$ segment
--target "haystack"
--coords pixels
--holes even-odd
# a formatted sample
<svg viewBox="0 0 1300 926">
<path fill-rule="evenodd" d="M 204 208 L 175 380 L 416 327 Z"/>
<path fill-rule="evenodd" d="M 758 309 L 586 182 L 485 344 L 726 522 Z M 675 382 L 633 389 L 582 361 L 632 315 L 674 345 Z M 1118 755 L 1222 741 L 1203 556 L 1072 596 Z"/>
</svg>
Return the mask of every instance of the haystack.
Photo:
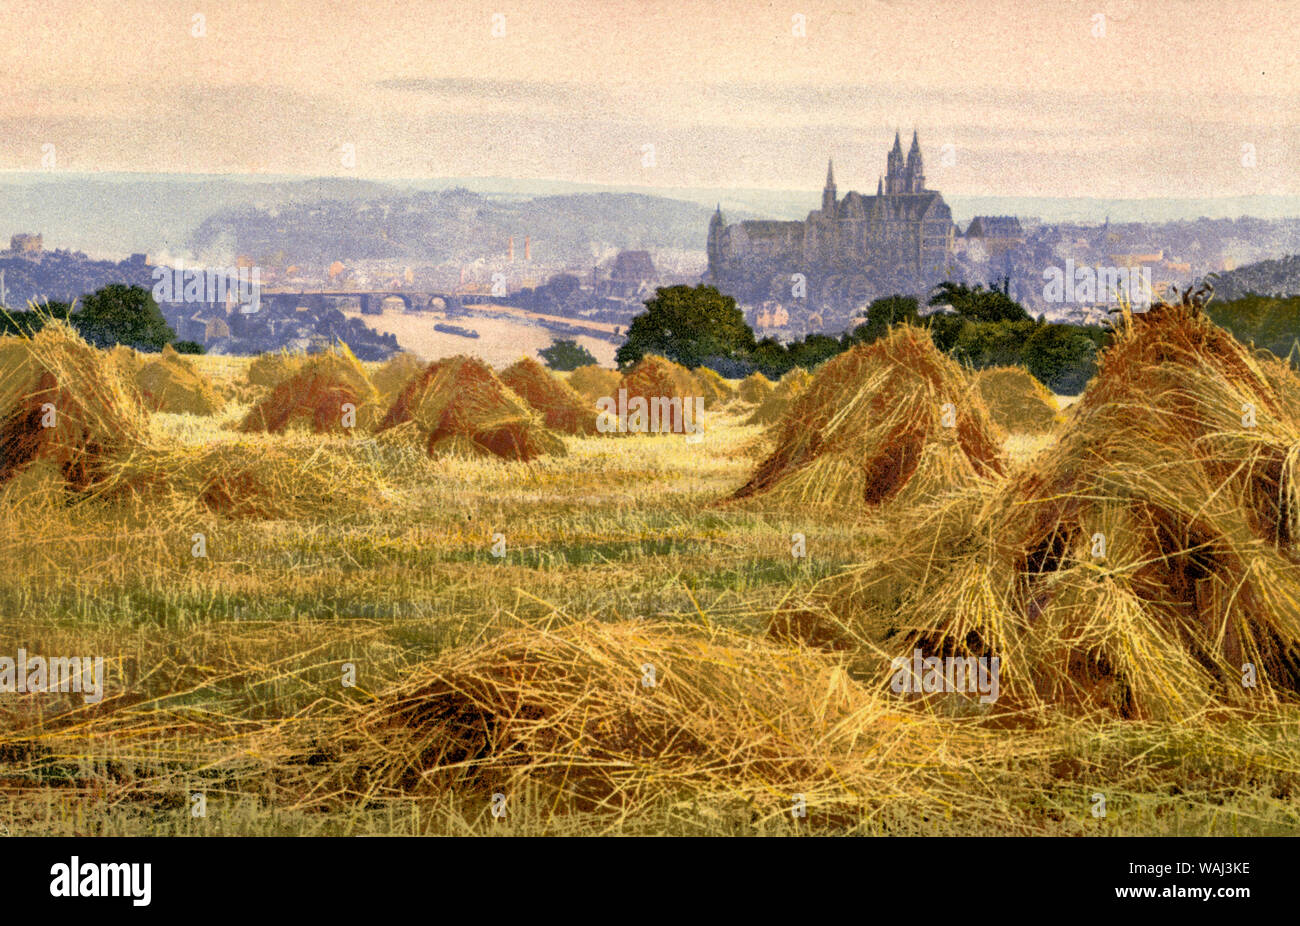
<svg viewBox="0 0 1300 926">
<path fill-rule="evenodd" d="M 370 378 L 380 397 L 381 404 L 387 409 L 410 381 L 423 372 L 425 365 L 416 355 L 407 351 L 400 351 L 376 369 Z"/>
<path fill-rule="evenodd" d="M 1010 707 L 1102 711 L 1125 717 L 1178 719 L 1217 705 L 1261 707 L 1295 697 L 1300 684 L 1300 379 L 1280 360 L 1255 356 L 1202 314 L 1203 294 L 1131 317 L 1104 356 L 1055 450 L 996 490 L 910 513 L 869 564 L 825 588 L 837 616 L 906 654 L 919 647 L 928 655 L 999 656 L 1004 700 Z"/>
<path fill-rule="evenodd" d="M 616 813 L 637 811 L 658 800 L 726 798 L 773 819 L 790 816 L 791 794 L 799 793 L 813 810 L 837 801 L 858 803 L 853 818 L 883 799 L 940 812 L 954 796 L 955 739 L 979 734 L 942 730 L 926 715 L 900 713 L 850 679 L 834 661 L 805 649 L 776 646 L 736 634 L 647 621 L 610 624 L 588 621 L 556 629 L 529 628 L 507 631 L 488 643 L 449 651 L 379 698 L 372 708 L 328 738 L 316 760 L 299 766 L 327 770 L 308 786 L 319 800 L 434 797 L 452 790 L 518 799 L 524 788 L 543 787 L 554 807 Z"/>
<path fill-rule="evenodd" d="M 717 372 L 710 368 L 701 366 L 693 370 L 693 375 L 698 385 L 699 390 L 698 394 L 703 396 L 710 407 L 718 406 L 734 398 L 736 394 L 735 388 Z"/>
<path fill-rule="evenodd" d="M 143 360 L 130 346 L 118 344 L 107 350 L 108 359 L 120 378 L 125 382 L 134 383 L 138 374 L 143 366 Z"/>
<path fill-rule="evenodd" d="M 780 429 L 775 450 L 734 497 L 765 494 L 782 503 L 822 505 L 850 511 L 892 500 L 907 488 L 909 497 L 922 498 L 1001 473 L 998 449 L 1001 438 L 961 368 L 937 350 L 925 329 L 901 325 L 885 338 L 844 352 L 822 366 L 808 387 L 797 397 Z"/>
<path fill-rule="evenodd" d="M 1005 366 L 980 370 L 974 377 L 975 384 L 994 422 L 1009 433 L 1048 433 L 1064 420 L 1054 395 L 1026 369 L 1018 366 Z"/>
<path fill-rule="evenodd" d="M 346 433 L 371 427 L 379 415 L 378 394 L 360 363 L 345 344 L 340 343 L 329 351 L 310 357 L 252 408 L 241 423 L 240 430 L 247 432 L 264 431 L 277 434 L 292 426 L 307 426 L 317 433 L 330 432 Z"/>
<path fill-rule="evenodd" d="M 604 397 L 615 397 L 623 377 L 616 371 L 594 365 L 588 365 L 576 369 L 569 374 L 568 383 L 580 396 L 589 401 L 594 402 Z"/>
<path fill-rule="evenodd" d="M 548 428 L 570 435 L 587 435 L 596 433 L 597 410 L 594 403 L 584 399 L 567 384 L 553 375 L 535 360 L 525 356 L 500 373 L 501 381 L 540 415 Z"/>
<path fill-rule="evenodd" d="M 202 415 L 212 415 L 223 407 L 224 401 L 207 379 L 198 374 L 192 364 L 167 345 L 160 354 L 144 361 L 135 376 L 135 382 L 148 408 L 153 411 Z"/>
<path fill-rule="evenodd" d="M 544 454 L 562 455 L 567 451 L 561 439 L 546 429 L 535 412 L 520 398 L 503 384 L 490 367 L 476 358 L 461 356 L 442 360 L 432 364 L 405 388 L 384 417 L 379 427 L 381 431 L 409 431 L 419 436 L 430 454 L 493 455 L 508 459 L 529 460 Z"/>
<path fill-rule="evenodd" d="M 804 368 L 796 366 L 787 372 L 746 421 L 746 424 L 773 424 L 783 420 L 795 398 L 806 389 L 813 377 Z"/>
<path fill-rule="evenodd" d="M 760 404 L 773 392 L 773 385 L 767 377 L 758 372 L 754 372 L 741 381 L 737 391 L 738 396 L 742 401 L 756 405 Z"/>
<path fill-rule="evenodd" d="M 98 487 L 113 475 L 115 465 L 145 443 L 149 425 L 137 391 L 120 375 L 118 366 L 107 355 L 86 344 L 72 328 L 61 321 L 49 321 L 34 337 L 0 337 L 0 484 L 36 460 L 57 464 L 68 486 L 80 490 Z"/>
<path fill-rule="evenodd" d="M 306 361 L 306 355 L 281 350 L 262 354 L 254 358 L 248 366 L 247 378 L 248 384 L 272 389 L 300 370 Z"/>
<path fill-rule="evenodd" d="M 663 357 L 655 355 L 646 355 L 631 368 L 622 378 L 618 388 L 627 390 L 627 398 L 640 397 L 648 401 L 661 397 L 693 397 L 698 394 L 699 384 L 690 370 Z"/>
</svg>

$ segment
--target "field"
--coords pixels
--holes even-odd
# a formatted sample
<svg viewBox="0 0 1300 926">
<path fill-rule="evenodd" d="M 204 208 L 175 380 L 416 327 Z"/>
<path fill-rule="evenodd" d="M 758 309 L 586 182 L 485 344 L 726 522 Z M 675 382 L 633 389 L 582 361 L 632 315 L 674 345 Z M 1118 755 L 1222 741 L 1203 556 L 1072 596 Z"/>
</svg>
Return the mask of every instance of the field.
<svg viewBox="0 0 1300 926">
<path fill-rule="evenodd" d="M 104 654 L 109 671 L 104 699 L 91 705 L 76 694 L 0 699 L 0 823 L 9 834 L 348 835 L 371 834 L 734 834 L 1113 835 L 1288 834 L 1300 830 L 1300 710 L 1288 701 L 1258 711 L 1219 706 L 1164 720 L 1045 710 L 1008 720 L 959 700 L 912 702 L 872 686 L 879 653 L 827 651 L 771 639 L 771 617 L 814 596 L 818 586 L 894 547 L 906 515 L 878 519 L 853 508 L 814 511 L 759 497 L 729 500 L 772 448 L 772 431 L 750 423 L 742 402 L 718 407 L 700 441 L 673 435 L 563 437 L 568 453 L 524 462 L 428 456 L 418 447 L 358 436 L 238 433 L 249 404 L 236 399 L 215 416 L 152 413 L 153 437 L 188 449 L 239 442 L 250 457 L 281 455 L 305 471 L 323 470 L 343 501 L 305 498 L 292 517 L 238 518 L 156 497 L 68 501 L 53 474 L 36 465 L 0 487 L 0 653 Z M 556 698 L 566 697 L 567 670 L 593 665 L 610 677 L 582 676 L 573 691 L 594 713 L 619 700 L 608 722 L 673 724 L 632 701 L 672 696 L 666 711 L 690 703 L 690 734 L 720 743 L 704 762 L 655 760 L 650 751 L 523 754 L 477 777 L 359 779 L 356 768 L 414 748 L 405 732 L 373 722 L 375 706 L 441 664 L 487 679 L 518 638 L 552 661 Z M 1056 435 L 1010 433 L 1001 447 L 1016 467 L 1055 451 Z M 199 357 L 198 371 L 218 383 L 242 379 L 246 361 Z M 591 717 L 550 719 L 603 742 Z M 658 669 L 658 688 L 645 685 L 646 663 Z M 807 555 L 791 554 L 800 533 Z M 206 556 L 192 555 L 202 533 Z"/>
</svg>

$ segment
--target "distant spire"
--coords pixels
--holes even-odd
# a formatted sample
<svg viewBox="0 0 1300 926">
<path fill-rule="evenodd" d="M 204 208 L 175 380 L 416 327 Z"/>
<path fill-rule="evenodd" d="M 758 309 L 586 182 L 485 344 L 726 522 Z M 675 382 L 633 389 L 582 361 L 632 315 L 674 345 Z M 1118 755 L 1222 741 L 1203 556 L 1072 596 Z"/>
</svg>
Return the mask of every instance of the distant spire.
<svg viewBox="0 0 1300 926">
<path fill-rule="evenodd" d="M 883 195 L 883 179 L 878 177 L 878 181 L 877 196 Z"/>
<path fill-rule="evenodd" d="M 902 152 L 901 145 L 901 141 L 899 132 L 896 128 L 896 133 L 893 151 L 898 152 L 900 155 Z"/>
<path fill-rule="evenodd" d="M 919 152 L 919 141 L 917 131 L 914 127 L 913 139 L 911 145 L 911 152 Z"/>
<path fill-rule="evenodd" d="M 833 217 L 837 212 L 837 193 L 833 173 L 833 161 L 828 158 L 828 165 L 827 178 L 822 197 L 822 211 L 824 216 Z"/>
</svg>

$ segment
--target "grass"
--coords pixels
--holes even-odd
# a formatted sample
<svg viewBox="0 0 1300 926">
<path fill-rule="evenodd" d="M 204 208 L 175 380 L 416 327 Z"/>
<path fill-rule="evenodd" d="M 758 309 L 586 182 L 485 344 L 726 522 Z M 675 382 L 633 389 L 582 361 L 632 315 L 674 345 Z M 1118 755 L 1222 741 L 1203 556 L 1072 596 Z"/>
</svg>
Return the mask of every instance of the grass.
<svg viewBox="0 0 1300 926">
<path fill-rule="evenodd" d="M 1300 711 L 1199 716 L 1159 723 L 1047 715 L 1015 731 L 981 723 L 980 718 L 920 715 L 930 748 L 922 769 L 895 767 L 864 746 L 851 757 L 871 764 L 873 789 L 812 802 L 807 819 L 792 818 L 788 802 L 801 783 L 741 794 L 702 785 L 660 791 L 628 813 L 558 808 L 544 781 L 517 780 L 500 819 L 484 793 L 456 787 L 315 806 L 302 800 L 302 775 L 328 775 L 344 758 L 311 758 L 333 729 L 375 706 L 379 695 L 407 684 L 431 663 L 529 627 L 644 620 L 753 638 L 762 634 L 770 614 L 891 541 L 878 524 L 853 512 L 810 514 L 760 499 L 724 502 L 768 450 L 761 427 L 741 424 L 749 409 L 718 413 L 698 444 L 672 435 L 566 439 L 568 455 L 520 462 L 428 458 L 416 450 L 349 438 L 296 434 L 257 437 L 292 455 L 307 457 L 323 444 L 348 451 L 392 496 L 385 505 L 339 512 L 324 508 L 294 520 L 237 520 L 208 515 L 139 512 L 105 502 L 66 503 L 24 476 L 0 490 L 0 654 L 102 654 L 109 665 L 106 696 L 93 706 L 74 695 L 0 696 L 0 827 L 11 834 L 179 835 L 580 834 L 1277 834 L 1300 830 Z M 246 408 L 231 405 L 220 416 L 153 415 L 149 427 L 189 446 L 228 441 Z M 1010 437 L 1008 447 L 1019 459 L 1050 451 L 1049 441 Z M 207 558 L 190 556 L 194 532 L 206 534 Z M 1107 795 L 1107 817 L 1093 818 L 1090 796 Z M 807 557 L 790 555 L 793 533 L 806 534 Z M 205 794 L 206 816 L 191 816 L 191 794 Z M 505 535 L 505 557 L 491 554 L 495 534 Z M 236 379 L 241 370 L 221 357 L 222 374 Z M 342 684 L 351 664 L 356 686 Z"/>
</svg>

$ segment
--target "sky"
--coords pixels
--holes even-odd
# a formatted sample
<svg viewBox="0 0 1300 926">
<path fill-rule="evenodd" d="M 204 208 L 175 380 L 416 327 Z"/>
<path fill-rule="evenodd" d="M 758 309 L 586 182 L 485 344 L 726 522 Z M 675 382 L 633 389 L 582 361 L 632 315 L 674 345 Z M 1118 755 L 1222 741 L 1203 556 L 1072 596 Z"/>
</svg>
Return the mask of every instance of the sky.
<svg viewBox="0 0 1300 926">
<path fill-rule="evenodd" d="M 737 2 L 721 0 L 487 2 L 138 0 L 93 4 L 60 0 L 7 0 L 1 7 L 0 170 L 339 175 L 373 178 L 494 177 L 562 180 L 624 186 L 819 189 L 832 156 L 840 189 L 873 192 L 895 132 L 919 131 L 929 187 L 957 195 L 1126 197 L 1300 195 L 1300 0 L 1105 0 Z"/>
</svg>

